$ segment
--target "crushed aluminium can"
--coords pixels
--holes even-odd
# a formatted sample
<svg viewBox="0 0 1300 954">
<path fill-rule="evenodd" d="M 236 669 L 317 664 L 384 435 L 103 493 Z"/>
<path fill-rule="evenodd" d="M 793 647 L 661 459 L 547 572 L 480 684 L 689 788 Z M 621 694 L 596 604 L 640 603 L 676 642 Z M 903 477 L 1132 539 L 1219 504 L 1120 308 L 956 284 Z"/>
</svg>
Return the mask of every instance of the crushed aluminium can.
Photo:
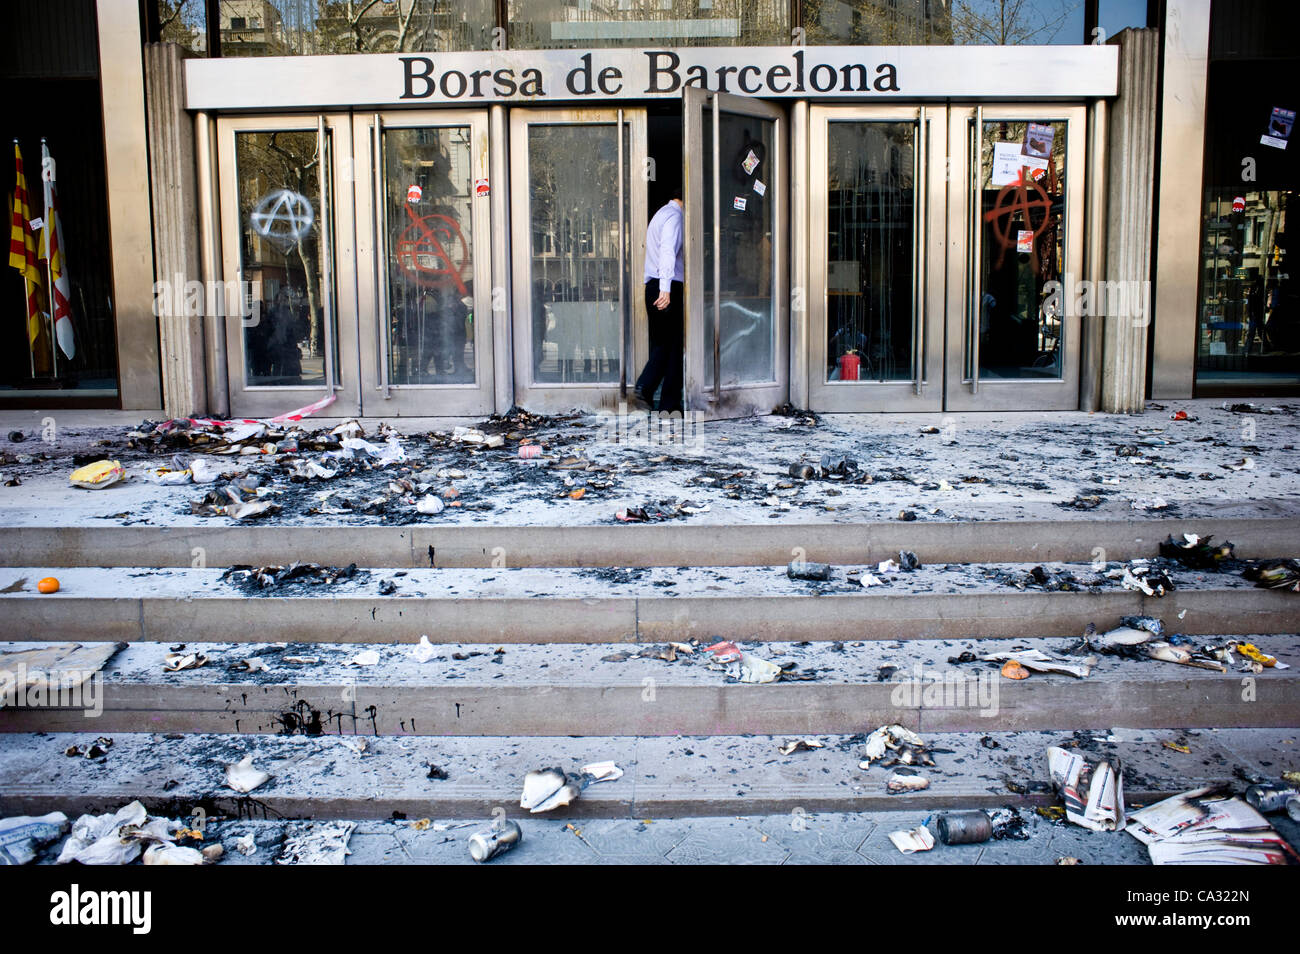
<svg viewBox="0 0 1300 954">
<path fill-rule="evenodd" d="M 1271 781 L 1249 786 L 1246 790 L 1245 795 L 1246 801 L 1254 808 L 1262 813 L 1268 813 L 1280 811 L 1286 808 L 1289 799 L 1300 796 L 1300 792 L 1295 785 L 1283 781 Z"/>
<path fill-rule="evenodd" d="M 522 831 L 518 823 L 510 820 L 475 833 L 469 837 L 468 845 L 470 856 L 475 862 L 482 863 L 517 846 L 522 841 Z"/>
</svg>

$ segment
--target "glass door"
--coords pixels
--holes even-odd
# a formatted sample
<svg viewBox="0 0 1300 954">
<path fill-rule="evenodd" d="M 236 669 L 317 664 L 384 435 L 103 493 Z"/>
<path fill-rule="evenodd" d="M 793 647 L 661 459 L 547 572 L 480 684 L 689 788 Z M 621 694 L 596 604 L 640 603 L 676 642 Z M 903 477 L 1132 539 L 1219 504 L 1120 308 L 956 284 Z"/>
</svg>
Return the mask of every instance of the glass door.
<svg viewBox="0 0 1300 954">
<path fill-rule="evenodd" d="M 786 283 L 787 237 L 785 198 L 785 118 L 780 108 L 764 101 L 687 87 L 683 101 L 684 128 L 685 280 L 685 407 L 707 416 L 720 417 L 767 412 L 786 400 L 788 393 L 788 303 Z"/>
<path fill-rule="evenodd" d="M 644 305 L 639 295 L 646 220 L 646 193 L 640 172 L 646 168 L 646 120 L 644 110 L 606 109 L 514 110 L 511 115 L 511 196 L 515 382 L 516 401 L 544 411 L 581 405 L 615 408 L 626 397 L 646 353 Z"/>
<path fill-rule="evenodd" d="M 361 398 L 366 414 L 380 416 L 473 416 L 493 411 L 492 321 L 488 126 L 486 112 L 446 111 L 438 113 L 402 112 L 360 115 L 354 118 L 357 273 L 357 296 L 363 315 L 376 315 L 359 326 Z"/>
<path fill-rule="evenodd" d="M 830 411 L 921 411 L 942 409 L 944 200 L 945 194 L 946 111 L 941 107 L 813 107 L 810 111 L 811 274 L 808 297 L 811 343 L 810 401 L 816 409 Z"/>
<path fill-rule="evenodd" d="M 232 414 L 261 417 L 285 412 L 334 394 L 330 416 L 359 414 L 356 335 L 339 332 L 356 327 L 352 191 L 336 186 L 350 177 L 340 174 L 353 155 L 351 125 L 344 116 L 224 117 L 218 124 L 224 290 L 215 305 L 224 308 Z"/>
<path fill-rule="evenodd" d="M 950 410 L 1062 410 L 1078 408 L 1080 340 L 1080 307 L 1087 303 L 1077 282 L 1083 279 L 1083 245 L 1085 108 L 1081 107 L 1036 105 L 962 107 L 950 109 L 949 134 L 952 175 L 950 188 L 946 381 L 945 407 Z"/>
</svg>

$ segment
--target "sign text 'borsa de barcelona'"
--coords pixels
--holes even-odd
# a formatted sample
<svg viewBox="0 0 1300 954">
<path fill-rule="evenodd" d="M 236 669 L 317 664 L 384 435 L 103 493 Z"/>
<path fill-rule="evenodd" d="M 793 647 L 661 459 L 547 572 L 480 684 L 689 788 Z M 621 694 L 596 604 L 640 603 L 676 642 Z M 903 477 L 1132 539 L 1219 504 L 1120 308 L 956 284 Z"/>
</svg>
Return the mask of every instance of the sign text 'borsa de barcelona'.
<svg viewBox="0 0 1300 954">
<path fill-rule="evenodd" d="M 436 59 L 426 56 L 402 56 L 403 74 L 402 100 L 438 98 L 446 100 L 608 96 L 660 96 L 676 94 L 684 87 L 695 86 L 714 91 L 776 97 L 836 93 L 902 93 L 896 65 L 886 62 L 870 65 L 859 61 L 836 66 L 826 62 L 808 63 L 806 49 L 788 51 L 788 61 L 759 65 L 754 63 L 684 64 L 680 53 L 670 50 L 643 50 L 640 68 L 629 72 L 624 65 L 594 65 L 592 51 L 578 56 L 578 63 L 561 76 L 554 71 L 548 77 L 541 67 L 479 69 L 463 72 L 457 69 L 439 69 Z"/>
</svg>

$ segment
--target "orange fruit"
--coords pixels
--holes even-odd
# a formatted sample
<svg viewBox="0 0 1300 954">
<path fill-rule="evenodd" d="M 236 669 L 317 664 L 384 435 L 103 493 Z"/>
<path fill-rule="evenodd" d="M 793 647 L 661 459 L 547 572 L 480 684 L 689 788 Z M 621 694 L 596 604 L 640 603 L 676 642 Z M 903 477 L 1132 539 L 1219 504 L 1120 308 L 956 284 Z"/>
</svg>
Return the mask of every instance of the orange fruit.
<svg viewBox="0 0 1300 954">
<path fill-rule="evenodd" d="M 56 593 L 60 588 L 60 584 L 57 578 L 51 577 L 47 577 L 38 581 L 37 588 L 39 593 L 46 594 Z"/>
<path fill-rule="evenodd" d="M 1001 669 L 1002 675 L 1007 678 L 1017 680 L 1021 680 L 1029 677 L 1029 671 L 1015 660 L 1007 660 Z"/>
</svg>

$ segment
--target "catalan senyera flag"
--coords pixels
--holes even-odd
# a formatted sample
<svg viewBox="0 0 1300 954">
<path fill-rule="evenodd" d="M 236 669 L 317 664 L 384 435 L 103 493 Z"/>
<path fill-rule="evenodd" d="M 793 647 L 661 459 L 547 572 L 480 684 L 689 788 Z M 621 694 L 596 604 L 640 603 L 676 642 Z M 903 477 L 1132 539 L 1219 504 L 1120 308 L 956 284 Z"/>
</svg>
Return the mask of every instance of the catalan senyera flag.
<svg viewBox="0 0 1300 954">
<path fill-rule="evenodd" d="M 75 339 L 72 320 L 70 283 L 67 273 L 55 178 L 55 165 L 48 151 L 46 143 L 42 138 L 42 173 L 45 207 L 42 243 L 40 257 L 48 262 L 51 281 L 50 295 L 55 337 L 60 349 L 71 360 L 76 354 Z"/>
<path fill-rule="evenodd" d="M 38 261 L 36 236 L 31 227 L 30 202 L 19 143 L 15 140 L 15 186 L 11 206 L 11 230 L 9 264 L 21 273 L 25 279 L 26 306 L 29 344 L 34 354 L 44 357 L 46 349 L 37 347 L 38 340 L 43 337 L 44 325 L 42 309 L 43 275 Z"/>
</svg>

